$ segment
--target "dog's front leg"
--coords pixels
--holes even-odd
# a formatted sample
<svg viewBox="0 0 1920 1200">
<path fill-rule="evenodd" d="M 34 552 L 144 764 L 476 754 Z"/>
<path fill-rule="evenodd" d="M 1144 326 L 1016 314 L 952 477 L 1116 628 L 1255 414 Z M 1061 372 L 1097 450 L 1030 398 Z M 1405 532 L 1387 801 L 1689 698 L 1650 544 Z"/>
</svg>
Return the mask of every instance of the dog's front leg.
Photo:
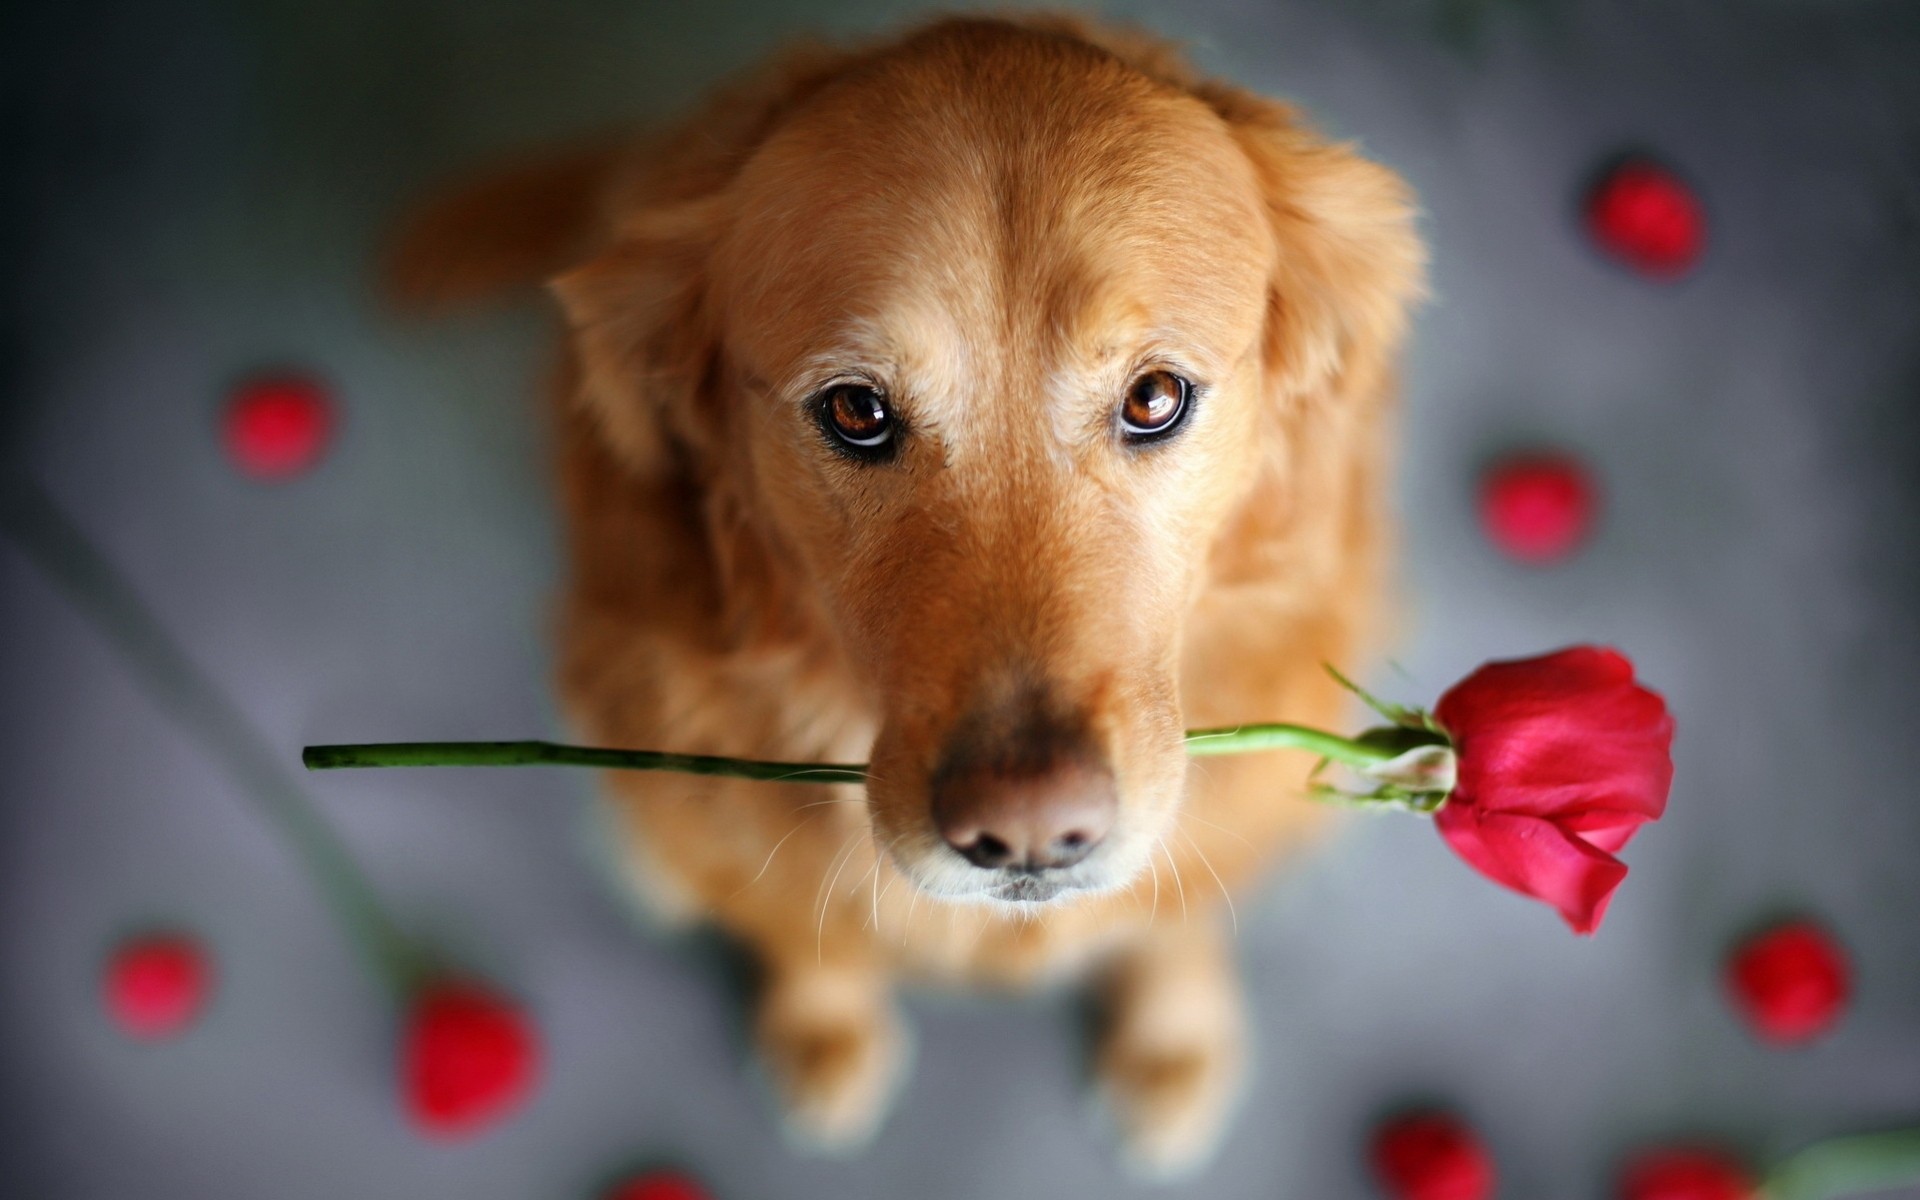
<svg viewBox="0 0 1920 1200">
<path fill-rule="evenodd" d="M 788 1131 L 806 1148 L 833 1151 L 855 1148 L 870 1138 L 884 1119 L 905 1076 L 910 1055 L 906 1028 L 894 1003 L 890 975 L 872 951 L 871 936 L 852 929 L 835 930 L 830 922 L 818 942 L 811 927 L 804 938 L 789 936 L 758 946 L 764 973 L 755 1019 L 756 1047 L 781 1103 Z"/>
<path fill-rule="evenodd" d="M 1196 915 L 1192 922 L 1162 921 L 1121 952 L 1104 981 L 1103 1016 L 1095 1065 L 1101 1097 L 1116 1122 L 1131 1164 L 1155 1177 L 1184 1174 L 1202 1165 L 1212 1153 L 1228 1123 L 1244 1081 L 1248 1043 L 1242 991 L 1229 940 L 1215 918 Z"/>
</svg>

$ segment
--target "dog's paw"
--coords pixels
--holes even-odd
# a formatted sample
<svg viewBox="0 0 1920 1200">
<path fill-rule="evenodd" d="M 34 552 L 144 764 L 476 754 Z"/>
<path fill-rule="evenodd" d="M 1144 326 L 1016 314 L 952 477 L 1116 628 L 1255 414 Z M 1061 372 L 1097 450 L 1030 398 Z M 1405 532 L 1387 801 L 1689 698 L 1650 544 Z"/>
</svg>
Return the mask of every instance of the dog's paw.
<svg viewBox="0 0 1920 1200">
<path fill-rule="evenodd" d="M 760 1062 L 775 1092 L 788 1136 L 798 1148 L 821 1153 L 845 1153 L 868 1143 L 883 1122 L 908 1071 L 912 1046 L 905 1023 L 891 1006 L 883 1004 L 865 1013 L 834 1012 L 810 1015 L 775 1006 L 763 1011 L 758 1040 Z"/>
<path fill-rule="evenodd" d="M 1212 1158 L 1236 1108 L 1245 1080 L 1244 1049 L 1220 1044 L 1161 1045 L 1131 1044 L 1122 1036 L 1107 1044 L 1098 1064 L 1097 1099 L 1118 1132 L 1127 1166 L 1137 1174 L 1157 1182 L 1191 1176 Z"/>
</svg>

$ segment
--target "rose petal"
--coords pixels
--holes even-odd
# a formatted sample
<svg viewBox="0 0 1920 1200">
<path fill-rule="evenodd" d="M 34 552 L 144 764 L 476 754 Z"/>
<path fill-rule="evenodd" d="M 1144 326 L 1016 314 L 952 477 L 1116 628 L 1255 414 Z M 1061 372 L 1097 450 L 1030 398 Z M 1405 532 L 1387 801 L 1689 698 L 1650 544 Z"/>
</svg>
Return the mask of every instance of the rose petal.
<svg viewBox="0 0 1920 1200">
<path fill-rule="evenodd" d="M 1483 811 L 1449 802 L 1436 813 L 1435 826 L 1451 847 L 1472 866 L 1497 883 L 1553 906 L 1579 935 L 1591 934 L 1599 927 L 1613 893 L 1627 875 L 1627 868 L 1606 852 L 1541 818 Z"/>
<path fill-rule="evenodd" d="M 1633 682 L 1632 664 L 1617 652 L 1597 647 L 1575 647 L 1545 656 L 1485 664 L 1447 692 L 1436 707 L 1435 716 L 1450 734 L 1459 753 L 1459 782 L 1452 801 L 1493 810 L 1560 818 L 1596 810 L 1639 814 L 1648 821 L 1662 816 L 1671 783 L 1672 720 L 1659 696 Z"/>
</svg>

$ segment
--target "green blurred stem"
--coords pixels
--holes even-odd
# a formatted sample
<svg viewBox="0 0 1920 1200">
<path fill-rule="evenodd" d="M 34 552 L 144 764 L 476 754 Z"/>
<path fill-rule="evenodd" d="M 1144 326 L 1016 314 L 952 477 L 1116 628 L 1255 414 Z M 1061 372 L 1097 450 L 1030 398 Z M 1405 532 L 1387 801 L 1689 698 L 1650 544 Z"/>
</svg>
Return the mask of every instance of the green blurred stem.
<svg viewBox="0 0 1920 1200">
<path fill-rule="evenodd" d="M 268 821 L 280 830 L 378 979 L 404 996 L 427 969 L 426 955 L 397 929 L 339 837 L 282 767 L 282 758 L 171 637 L 131 585 L 52 500 L 32 484 L 15 481 L 0 496 L 0 523 L 28 557 L 101 631 L 157 705 L 215 757 Z"/>
<path fill-rule="evenodd" d="M 302 762 L 311 770 L 381 767 L 508 766 L 575 766 L 619 770 L 648 770 L 782 782 L 821 783 L 860 783 L 866 780 L 866 765 L 777 762 L 700 755 L 571 746 L 545 741 L 507 741 L 499 742 L 438 742 L 329 745 L 306 747 Z M 1364 767 L 1393 758 L 1400 750 L 1390 745 L 1352 739 L 1297 725 L 1268 724 L 1190 731 L 1185 744 L 1190 755 L 1221 755 L 1279 749 L 1304 750 L 1351 766 Z"/>
<path fill-rule="evenodd" d="M 1760 1193 L 1765 1200 L 1827 1200 L 1920 1183 L 1920 1128 L 1844 1136 L 1819 1141 L 1797 1152 L 1769 1175 Z"/>
</svg>

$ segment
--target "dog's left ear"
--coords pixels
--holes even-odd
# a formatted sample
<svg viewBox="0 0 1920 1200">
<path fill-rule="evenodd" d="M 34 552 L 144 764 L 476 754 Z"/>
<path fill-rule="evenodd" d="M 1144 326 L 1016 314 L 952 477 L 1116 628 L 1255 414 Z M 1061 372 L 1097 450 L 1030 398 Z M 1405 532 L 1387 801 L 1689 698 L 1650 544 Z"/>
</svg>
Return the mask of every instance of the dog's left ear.
<svg viewBox="0 0 1920 1200">
<path fill-rule="evenodd" d="M 1425 251 L 1414 227 L 1415 210 L 1411 190 L 1397 175 L 1345 146 L 1322 141 L 1285 105 L 1230 86 L 1200 82 L 1192 90 L 1226 121 L 1255 169 L 1278 247 L 1268 301 L 1267 366 L 1277 390 L 1288 397 L 1373 391 L 1390 371 L 1406 329 L 1409 307 L 1424 294 Z"/>
</svg>

